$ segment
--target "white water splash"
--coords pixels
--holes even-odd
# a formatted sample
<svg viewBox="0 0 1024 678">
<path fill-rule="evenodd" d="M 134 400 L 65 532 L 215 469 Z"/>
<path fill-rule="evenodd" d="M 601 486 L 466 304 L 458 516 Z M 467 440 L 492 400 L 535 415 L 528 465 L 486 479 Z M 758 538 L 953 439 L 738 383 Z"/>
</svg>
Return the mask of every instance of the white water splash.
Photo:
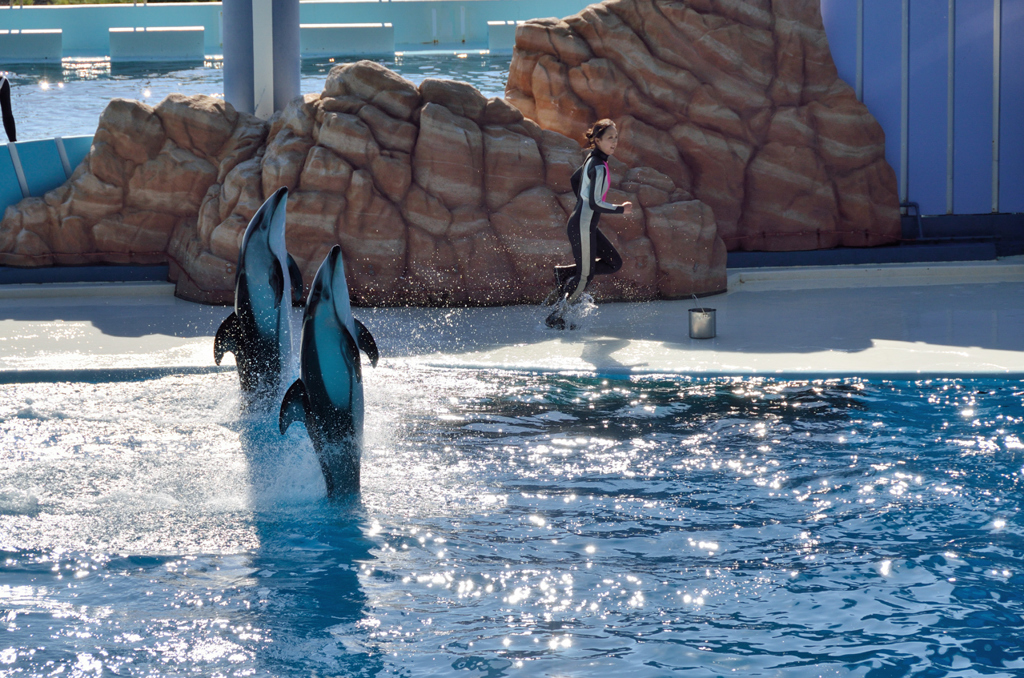
<svg viewBox="0 0 1024 678">
<path fill-rule="evenodd" d="M 553 307 L 551 313 L 557 312 L 561 318 L 565 321 L 565 329 L 571 330 L 575 330 L 584 328 L 586 319 L 594 313 L 598 308 L 592 296 L 587 293 L 583 293 L 574 303 L 570 303 L 566 298 L 556 303 Z"/>
</svg>

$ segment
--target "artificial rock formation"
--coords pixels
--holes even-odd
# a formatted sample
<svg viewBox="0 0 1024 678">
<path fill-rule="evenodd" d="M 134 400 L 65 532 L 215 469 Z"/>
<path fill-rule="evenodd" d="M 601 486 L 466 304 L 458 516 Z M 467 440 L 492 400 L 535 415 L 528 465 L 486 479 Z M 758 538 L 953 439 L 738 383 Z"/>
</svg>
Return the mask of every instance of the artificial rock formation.
<svg viewBox="0 0 1024 678">
<path fill-rule="evenodd" d="M 605 0 L 567 18 L 532 20 L 518 28 L 506 94 L 509 101 L 542 127 L 578 139 L 592 121 L 606 117 L 616 120 L 621 131 L 617 156 L 633 167 L 651 167 L 713 209 L 720 235 L 730 250 L 804 250 L 845 246 L 868 246 L 893 242 L 901 235 L 895 174 L 884 158 L 884 132 L 847 84 L 839 79 L 828 45 L 817 0 Z"/>
<path fill-rule="evenodd" d="M 154 108 L 125 100 L 113 100 L 103 114 L 89 154 L 65 186 L 7 209 L 0 227 L 0 264 L 23 266 L 90 263 L 169 263 L 179 297 L 208 302 L 231 301 L 238 250 L 246 225 L 266 197 L 282 186 L 289 187 L 287 241 L 308 285 L 331 245 L 341 243 L 352 299 L 359 304 L 493 304 L 538 301 L 551 289 L 553 264 L 572 261 L 564 226 L 575 202 L 568 179 L 582 160 L 578 142 L 541 127 L 501 98 L 488 99 L 466 83 L 428 79 L 418 87 L 376 63 L 365 61 L 333 68 L 322 94 L 299 97 L 268 123 L 238 112 L 218 98 L 171 96 Z M 672 298 L 723 291 L 725 287 L 725 251 L 712 210 L 662 170 L 612 161 L 612 201 L 632 200 L 638 207 L 631 216 L 604 216 L 601 225 L 627 262 L 618 274 L 595 280 L 594 292 L 605 299 Z"/>
<path fill-rule="evenodd" d="M 103 112 L 89 153 L 65 184 L 40 198 L 28 198 L 8 208 L 0 225 L 0 264 L 25 267 L 59 265 L 168 263 L 171 245 L 180 240 L 180 234 L 193 228 L 201 208 L 239 164 L 254 157 L 264 144 L 267 133 L 266 124 L 251 116 L 239 114 L 229 105 L 213 97 L 170 95 L 155 108 L 133 101 L 114 99 Z M 206 256 L 194 265 L 200 289 L 219 290 L 233 279 L 232 266 Z M 190 289 L 180 290 L 189 298 Z"/>
</svg>

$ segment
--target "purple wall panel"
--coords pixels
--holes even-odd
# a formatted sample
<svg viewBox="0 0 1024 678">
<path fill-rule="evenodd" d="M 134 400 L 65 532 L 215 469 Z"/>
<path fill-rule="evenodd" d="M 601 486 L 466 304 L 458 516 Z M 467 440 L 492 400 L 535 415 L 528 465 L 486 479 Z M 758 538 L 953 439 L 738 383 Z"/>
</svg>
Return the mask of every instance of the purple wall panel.
<svg viewBox="0 0 1024 678">
<path fill-rule="evenodd" d="M 1024 0 L 1002 0 L 1000 116 L 999 196 L 999 212 L 1024 212 L 1024 38 Z"/>
<path fill-rule="evenodd" d="M 947 111 L 948 79 L 948 0 L 915 0 L 910 6 L 909 66 L 908 199 L 919 204 L 922 214 L 945 214 L 947 203 L 947 141 L 948 119 Z"/>
<path fill-rule="evenodd" d="M 953 211 L 958 214 L 973 214 L 990 213 L 992 208 L 993 76 L 993 0 L 957 0 L 955 23 L 954 146 Z"/>
<path fill-rule="evenodd" d="M 900 176 L 901 139 L 902 3 L 894 0 L 864 0 L 864 40 L 863 99 L 869 110 L 883 127 L 886 137 L 886 159 Z"/>
<path fill-rule="evenodd" d="M 821 0 L 821 12 L 832 55 L 840 77 L 852 88 L 856 89 L 857 23 L 857 0 Z"/>
</svg>

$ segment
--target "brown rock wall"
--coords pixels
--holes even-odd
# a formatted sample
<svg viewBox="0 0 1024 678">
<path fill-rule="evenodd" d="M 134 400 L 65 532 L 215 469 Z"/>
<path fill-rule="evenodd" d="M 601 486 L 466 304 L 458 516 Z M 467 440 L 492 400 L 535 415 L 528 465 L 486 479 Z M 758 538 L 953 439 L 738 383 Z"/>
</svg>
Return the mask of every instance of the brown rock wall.
<svg viewBox="0 0 1024 678">
<path fill-rule="evenodd" d="M 900 234 L 895 172 L 884 161 L 884 135 L 879 125 L 837 75 L 817 3 L 796 0 L 605 0 L 567 18 L 532 20 L 519 27 L 506 92 L 507 100 L 543 127 L 578 140 L 592 121 L 609 116 L 621 126 L 618 156 L 631 165 L 652 167 L 672 178 L 676 187 L 712 207 L 721 235 L 730 250 L 793 250 L 896 242 Z M 645 191 L 643 200 L 657 202 L 661 197 Z"/>
<path fill-rule="evenodd" d="M 360 304 L 493 304 L 537 302 L 551 290 L 553 265 L 572 261 L 564 226 L 575 205 L 569 178 L 583 158 L 579 143 L 528 119 L 505 99 L 487 99 L 467 84 L 428 79 L 418 88 L 373 62 L 361 62 L 334 67 L 322 95 L 301 96 L 268 123 L 238 113 L 221 101 L 203 97 L 170 97 L 155 108 L 116 100 L 103 115 L 89 156 L 64 187 L 9 209 L 0 227 L 0 262 L 17 265 L 100 262 L 141 263 L 169 261 L 179 296 L 210 303 L 232 300 L 237 253 L 245 227 L 266 196 L 281 186 L 289 187 L 287 243 L 308 284 L 331 245 L 342 245 L 352 299 Z M 608 299 L 669 297 L 718 292 L 725 288 L 724 258 L 709 258 L 723 247 L 710 209 L 690 194 L 691 177 L 669 133 L 638 119 L 626 125 L 635 133 L 627 154 L 650 150 L 656 157 L 638 169 L 612 158 L 610 200 L 636 202 L 633 215 L 603 217 L 602 227 L 627 259 L 621 272 L 597 284 L 594 292 Z M 590 53 L 569 42 L 558 49 L 579 59 Z M 861 214 L 862 206 L 849 203 L 850 215 Z"/>
</svg>

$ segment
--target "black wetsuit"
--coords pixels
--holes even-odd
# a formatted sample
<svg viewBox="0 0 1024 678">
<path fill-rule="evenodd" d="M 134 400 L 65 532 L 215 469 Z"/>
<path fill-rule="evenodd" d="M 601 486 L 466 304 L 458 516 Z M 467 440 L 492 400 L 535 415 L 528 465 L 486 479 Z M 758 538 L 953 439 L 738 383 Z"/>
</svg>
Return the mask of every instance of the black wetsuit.
<svg viewBox="0 0 1024 678">
<path fill-rule="evenodd" d="M 0 75 L 0 110 L 2 110 L 3 125 L 7 136 L 10 142 L 17 142 L 16 135 L 15 121 L 12 112 L 11 101 L 11 87 L 8 79 L 4 75 Z"/>
<path fill-rule="evenodd" d="M 612 274 L 622 267 L 622 259 L 609 240 L 600 231 L 597 227 L 601 213 L 622 214 L 625 206 L 606 202 L 605 197 L 610 186 L 610 174 L 607 163 L 608 156 L 596 147 L 572 176 L 571 183 L 577 198 L 577 204 L 567 223 L 567 232 L 575 261 L 575 267 L 564 290 L 570 302 L 574 302 L 586 289 L 594 275 Z"/>
</svg>

